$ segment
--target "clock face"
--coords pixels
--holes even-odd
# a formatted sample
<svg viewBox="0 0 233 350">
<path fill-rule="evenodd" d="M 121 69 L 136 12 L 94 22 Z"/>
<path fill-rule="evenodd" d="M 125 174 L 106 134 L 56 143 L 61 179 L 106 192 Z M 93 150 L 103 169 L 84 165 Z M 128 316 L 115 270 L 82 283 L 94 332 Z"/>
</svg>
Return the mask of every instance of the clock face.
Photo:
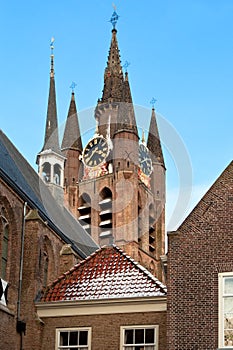
<svg viewBox="0 0 233 350">
<path fill-rule="evenodd" d="M 148 148 L 143 144 L 140 144 L 139 147 L 139 165 L 143 173 L 148 176 L 152 173 L 153 167 L 152 168 L 152 163 Z"/>
<path fill-rule="evenodd" d="M 108 156 L 109 152 L 108 144 L 106 140 L 101 136 L 97 136 L 90 140 L 86 146 L 83 151 L 83 155 L 82 156 L 84 164 L 89 167 L 92 168 L 99 166 L 106 161 L 106 157 Z"/>
</svg>

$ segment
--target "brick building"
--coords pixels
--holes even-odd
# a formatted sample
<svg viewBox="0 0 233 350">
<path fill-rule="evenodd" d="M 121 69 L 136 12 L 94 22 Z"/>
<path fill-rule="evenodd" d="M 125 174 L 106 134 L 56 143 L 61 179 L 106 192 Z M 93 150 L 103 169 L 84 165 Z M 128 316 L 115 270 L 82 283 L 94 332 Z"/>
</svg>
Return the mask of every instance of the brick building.
<svg viewBox="0 0 233 350">
<path fill-rule="evenodd" d="M 44 325 L 41 349 L 51 350 L 55 348 L 64 349 L 68 346 L 75 346 L 93 350 L 144 349 L 166 349 L 166 287 L 148 271 L 115 246 L 105 246 L 55 280 L 46 290 L 40 301 L 36 303 L 37 312 Z"/>
<path fill-rule="evenodd" d="M 233 162 L 231 162 L 176 232 L 169 233 L 168 268 L 168 350 L 202 350 L 233 349 L 233 256 L 232 252 L 233 240 Z"/>
<path fill-rule="evenodd" d="M 32 349 L 32 343 L 35 349 L 39 348 L 41 327 L 42 325 L 35 312 L 34 300 L 39 297 L 42 289 L 62 273 L 97 249 L 97 245 L 71 214 L 68 210 L 58 204 L 35 172 L 4 134 L 0 131 L 0 214 L 1 218 L 0 233 L 0 348 L 13 350 L 17 349 Z"/>
<path fill-rule="evenodd" d="M 52 43 L 51 50 L 50 85 L 44 144 L 37 157 L 39 175 L 59 201 L 64 199 L 64 203 L 86 230 L 100 246 L 114 243 L 123 248 L 136 260 L 148 269 L 160 279 L 164 281 L 161 258 L 165 253 L 165 167 L 154 107 L 152 110 L 147 142 L 143 132 L 140 139 L 131 92 L 128 73 L 124 73 L 121 63 L 117 37 L 116 22 L 117 15 L 115 10 L 111 19 L 113 26 L 109 53 L 104 75 L 104 84 L 101 98 L 99 99 L 93 115 L 93 126 L 96 125 L 94 134 L 84 147 L 80 133 L 79 120 L 75 99 L 74 90 L 72 93 L 64 133 L 60 147 L 58 140 L 58 129 L 54 69 L 54 49 Z"/>
<path fill-rule="evenodd" d="M 151 119 L 147 142 L 143 134 L 140 140 L 127 72 L 123 73 L 118 46 L 114 19 L 115 11 L 112 19 L 113 27 L 108 60 L 104 75 L 104 88 L 95 110 L 96 131 L 90 141 L 83 148 L 80 132 L 74 92 L 72 92 L 64 135 L 60 146 L 58 132 L 54 67 L 53 42 L 51 48 L 50 84 L 44 143 L 37 157 L 39 177 L 10 141 L 4 133 L 0 132 L 0 212 L 1 218 L 0 241 L 0 349 L 23 350 L 47 348 L 50 341 L 53 349 L 55 345 L 55 327 L 81 326 L 88 328 L 88 337 L 93 328 L 92 339 L 93 347 L 98 348 L 97 342 L 100 338 L 94 329 L 101 334 L 103 345 L 98 349 L 108 348 L 109 335 L 113 326 L 117 333 L 112 338 L 113 348 L 117 349 L 127 333 L 133 347 L 139 342 L 148 348 L 156 349 L 166 347 L 166 288 L 159 280 L 164 281 L 161 258 L 164 254 L 165 240 L 165 168 L 154 107 L 151 112 Z M 86 311 L 82 314 L 68 315 L 57 323 L 58 317 L 40 318 L 41 306 L 34 307 L 48 285 L 66 271 L 75 271 L 70 268 L 87 257 L 103 245 L 111 245 L 115 242 L 144 267 L 138 265 L 117 248 L 109 248 L 116 255 L 124 260 L 130 270 L 130 276 L 120 267 L 132 289 L 129 295 L 122 294 L 119 299 L 107 294 L 89 303 L 87 293 L 81 303 Z M 112 288 L 117 290 L 117 285 L 113 283 L 119 271 L 113 270 Z M 105 269 L 110 262 L 107 257 L 106 248 L 101 253 L 107 259 L 104 263 Z M 64 309 L 62 300 L 59 304 L 59 310 Z M 128 348 L 128 341 L 124 340 L 127 344 L 121 348 Z M 106 324 L 110 325 L 105 335 Z M 134 279 L 136 275 L 140 275 L 139 280 Z M 108 310 L 101 315 L 103 309 Z M 73 306 L 71 299 L 70 310 Z"/>
</svg>

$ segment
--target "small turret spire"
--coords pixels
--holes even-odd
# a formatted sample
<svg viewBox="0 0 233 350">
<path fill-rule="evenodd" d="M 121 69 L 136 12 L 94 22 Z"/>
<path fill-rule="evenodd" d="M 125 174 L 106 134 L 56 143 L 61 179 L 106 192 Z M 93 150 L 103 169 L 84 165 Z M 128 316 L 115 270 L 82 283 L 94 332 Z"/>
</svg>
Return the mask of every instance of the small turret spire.
<svg viewBox="0 0 233 350">
<path fill-rule="evenodd" d="M 62 150 L 63 151 L 69 149 L 80 150 L 78 151 L 82 152 L 82 144 L 79 125 L 76 105 L 75 98 L 74 89 L 76 85 L 73 81 L 70 87 L 72 89 L 70 105 L 69 107 L 64 134 L 61 148 Z"/>
<path fill-rule="evenodd" d="M 120 102 L 117 118 L 117 123 L 115 133 L 119 132 L 126 131 L 134 133 L 137 137 L 139 139 L 136 121 L 133 103 L 130 87 L 128 77 L 128 72 L 125 73 L 125 78 L 123 83 L 123 87 L 121 103 Z"/>
<path fill-rule="evenodd" d="M 56 104 L 56 91 L 55 87 L 54 70 L 54 52 L 53 54 L 54 46 L 54 38 L 52 38 L 50 43 L 51 55 L 50 54 L 51 59 L 50 76 L 50 81 L 49 94 L 48 103 L 47 114 L 46 125 L 44 143 L 44 147 L 43 145 L 42 151 L 47 150 L 52 150 L 55 152 L 60 153 L 60 150 L 58 134 L 57 109 Z"/>
<path fill-rule="evenodd" d="M 152 155 L 152 161 L 155 162 L 159 163 L 165 168 L 164 158 L 163 155 L 160 138 L 157 124 L 155 110 L 154 105 L 152 108 L 151 120 L 150 123 L 148 138 L 147 142 L 147 146 L 150 151 Z M 153 104 L 154 104 L 156 100 L 154 98 L 153 100 Z"/>
</svg>

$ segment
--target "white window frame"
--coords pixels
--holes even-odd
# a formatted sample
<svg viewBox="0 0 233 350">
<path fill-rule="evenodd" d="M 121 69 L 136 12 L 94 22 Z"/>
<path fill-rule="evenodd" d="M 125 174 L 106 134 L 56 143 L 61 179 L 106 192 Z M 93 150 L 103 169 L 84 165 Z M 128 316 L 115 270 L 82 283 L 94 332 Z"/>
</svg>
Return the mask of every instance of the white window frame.
<svg viewBox="0 0 233 350">
<path fill-rule="evenodd" d="M 56 329 L 56 338 L 55 349 L 58 350 L 62 349 L 62 350 L 67 348 L 68 349 L 72 349 L 72 347 L 77 349 L 77 347 L 80 347 L 80 349 L 87 347 L 89 349 L 87 350 L 91 350 L 91 327 L 76 327 L 74 328 L 60 328 Z M 88 333 L 88 345 L 86 346 L 81 346 L 77 345 L 71 346 L 60 346 L 60 332 L 74 332 L 77 331 L 87 331 Z"/>
<path fill-rule="evenodd" d="M 159 325 L 133 325 L 127 326 L 121 326 L 120 329 L 120 350 L 125 350 L 126 346 L 130 346 L 131 345 L 124 344 L 124 335 L 125 330 L 130 329 L 144 329 L 153 328 L 155 332 L 155 339 L 154 350 L 158 350 L 159 349 L 158 345 L 159 335 Z M 148 345 L 150 344 L 144 344 L 140 346 L 144 346 Z M 141 345 L 139 344 L 135 344 L 137 347 L 137 345 L 139 346 Z"/>
<path fill-rule="evenodd" d="M 218 278 L 219 278 L 218 291 L 219 289 L 218 300 L 219 309 L 218 320 L 218 330 L 219 328 L 218 342 L 219 350 L 222 349 L 233 349 L 233 343 L 232 341 L 232 345 L 225 345 L 224 338 L 224 298 L 228 297 L 227 296 L 231 296 L 231 294 L 226 296 L 227 295 L 224 295 L 224 278 L 228 277 L 232 277 L 233 279 L 233 272 L 226 272 L 224 273 L 219 273 Z"/>
</svg>

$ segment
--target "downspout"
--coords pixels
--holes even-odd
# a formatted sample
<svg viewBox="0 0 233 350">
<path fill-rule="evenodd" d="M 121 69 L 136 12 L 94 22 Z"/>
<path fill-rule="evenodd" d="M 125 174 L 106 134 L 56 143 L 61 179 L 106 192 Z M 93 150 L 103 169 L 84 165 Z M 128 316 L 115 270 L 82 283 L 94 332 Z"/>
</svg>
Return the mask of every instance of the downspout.
<svg viewBox="0 0 233 350">
<path fill-rule="evenodd" d="M 18 333 L 20 333 L 20 350 L 23 350 L 23 332 L 25 336 L 26 328 L 26 323 L 22 320 L 20 319 L 21 307 L 21 302 L 22 284 L 23 266 L 24 250 L 25 230 L 25 222 L 26 214 L 27 202 L 24 202 L 23 213 L 22 225 L 21 236 L 21 243 L 20 262 L 19 281 L 18 293 L 17 308 L 17 321 L 16 328 Z"/>
</svg>

